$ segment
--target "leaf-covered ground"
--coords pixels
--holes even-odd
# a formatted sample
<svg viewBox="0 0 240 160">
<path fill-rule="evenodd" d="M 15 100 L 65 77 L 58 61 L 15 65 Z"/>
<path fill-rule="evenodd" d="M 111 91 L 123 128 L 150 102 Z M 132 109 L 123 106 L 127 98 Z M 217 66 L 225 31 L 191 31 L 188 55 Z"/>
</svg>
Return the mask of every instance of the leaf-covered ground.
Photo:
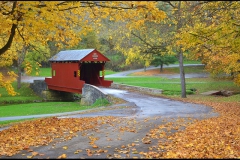
<svg viewBox="0 0 240 160">
<path fill-rule="evenodd" d="M 107 149 L 99 149 L 95 142 L 103 137 L 88 136 L 89 144 L 92 145 L 92 149 L 85 150 L 90 159 L 93 154 L 107 154 L 107 158 L 124 158 L 120 154 L 125 154 L 127 158 L 240 158 L 240 107 L 240 103 L 231 103 L 201 102 L 197 102 L 213 107 L 220 115 L 220 116 L 202 120 L 196 120 L 189 122 L 180 117 L 175 123 L 171 122 L 160 124 L 149 130 L 147 134 L 141 138 L 140 142 L 148 146 L 148 151 L 135 148 L 136 143 L 131 143 L 123 145 L 119 149 L 115 149 L 115 153 L 110 157 Z M 0 132 L 0 156 L 12 156 L 22 150 L 25 150 L 32 153 L 26 157 L 29 158 L 44 155 L 44 153 L 39 153 L 32 150 L 30 146 L 38 146 L 47 145 L 56 139 L 59 138 L 65 141 L 70 140 L 80 132 L 91 130 L 95 130 L 102 125 L 109 125 L 115 127 L 118 132 L 130 132 L 133 134 L 137 134 L 137 126 L 149 120 L 147 119 L 141 122 L 131 119 L 125 120 L 126 124 L 119 127 L 117 127 L 116 123 L 120 124 L 124 120 L 116 117 L 107 116 L 105 117 L 66 118 L 60 119 L 53 117 L 24 122 L 13 126 Z M 56 158 L 68 158 L 68 154 L 64 153 Z M 77 154 L 84 151 L 80 150 L 76 150 L 73 154 Z M 177 130 L 173 135 L 168 133 L 172 130 Z M 64 146 L 66 151 L 69 146 Z M 129 155 L 130 152 L 136 156 Z M 106 140 L 111 141 L 111 137 Z M 179 129 L 183 127 L 186 129 Z M 158 142 L 154 144 L 153 142 Z"/>
<path fill-rule="evenodd" d="M 201 120 L 187 121 L 187 119 L 181 118 L 178 119 L 173 123 L 168 120 L 169 119 L 163 120 L 168 123 L 160 123 L 152 128 L 143 136 L 137 141 L 127 143 L 118 148 L 112 149 L 115 153 L 110 153 L 111 146 L 105 146 L 105 148 L 101 148 L 95 143 L 103 137 L 93 136 L 86 136 L 89 142 L 92 147 L 84 151 L 80 149 L 74 151 L 70 154 L 78 154 L 82 152 L 86 152 L 86 157 L 81 158 L 90 158 L 94 155 L 98 155 L 105 154 L 107 158 L 191 158 L 240 158 L 240 102 L 208 102 L 187 98 L 185 99 L 177 99 L 182 101 L 202 104 L 213 107 L 214 110 L 220 114 L 218 117 L 214 117 Z M 20 123 L 12 126 L 8 129 L 0 131 L 0 157 L 12 157 L 23 150 L 31 154 L 27 155 L 23 154 L 23 158 L 27 158 L 44 157 L 44 153 L 39 153 L 31 149 L 31 146 L 43 146 L 48 145 L 57 139 L 61 139 L 63 141 L 68 141 L 79 134 L 86 135 L 89 130 L 98 132 L 98 127 L 106 125 L 114 127 L 117 133 L 127 132 L 132 134 L 136 134 L 140 131 L 137 129 L 141 124 L 143 128 L 149 119 L 138 121 L 135 119 L 123 119 L 116 117 L 107 116 L 105 117 L 100 116 L 98 117 L 72 118 L 67 118 L 59 119 L 55 117 L 41 119 Z M 55 158 L 68 158 L 70 155 L 64 152 L 60 155 Z M 137 144 L 140 143 L 146 146 L 147 150 L 143 150 L 144 147 L 137 148 Z M 106 140 L 110 142 L 114 141 L 113 138 L 108 138 L 106 134 Z M 62 150 L 67 150 L 72 146 L 63 146 Z M 168 134 L 173 130 L 178 131 L 172 134 Z M 114 137 L 119 140 L 120 140 L 120 137 Z M 117 124 L 121 124 L 121 126 L 115 125 Z"/>
<path fill-rule="evenodd" d="M 175 73 L 169 70 L 164 69 L 164 70 L 160 72 L 160 69 L 152 69 L 150 70 L 142 71 L 133 73 L 133 75 L 138 76 L 149 76 L 163 74 L 173 74 Z"/>
<path fill-rule="evenodd" d="M 185 130 L 177 132 L 176 134 L 167 137 L 168 141 L 159 143 L 157 148 L 165 150 L 165 152 L 152 152 L 142 153 L 148 158 L 210 158 L 240 158 L 240 103 L 229 103 L 203 102 L 199 102 L 197 103 L 205 104 L 214 108 L 217 112 L 221 114 L 220 116 L 198 121 L 194 123 L 187 126 Z M 159 130 L 160 128 L 164 128 L 167 126 L 161 125 L 155 129 L 150 131 L 150 135 L 152 136 L 164 134 L 164 132 Z"/>
<path fill-rule="evenodd" d="M 109 123 L 115 119 L 114 117 L 99 117 L 67 118 L 59 119 L 55 117 L 39 119 L 38 120 L 23 122 L 19 124 L 14 125 L 7 129 L 0 132 L 0 156 L 2 155 L 11 156 L 17 153 L 22 150 L 29 150 L 31 145 L 32 146 L 47 145 L 57 138 L 61 138 L 65 140 L 68 140 L 75 136 L 76 136 L 76 132 L 82 131 L 90 129 L 93 129 L 102 124 Z"/>
</svg>

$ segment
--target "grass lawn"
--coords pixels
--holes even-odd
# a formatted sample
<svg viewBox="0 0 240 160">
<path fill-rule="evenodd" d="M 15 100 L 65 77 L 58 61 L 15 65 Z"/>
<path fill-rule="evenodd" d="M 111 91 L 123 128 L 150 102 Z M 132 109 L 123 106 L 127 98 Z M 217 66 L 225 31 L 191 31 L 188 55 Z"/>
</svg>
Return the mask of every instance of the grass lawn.
<svg viewBox="0 0 240 160">
<path fill-rule="evenodd" d="M 201 61 L 193 60 L 188 60 L 184 59 L 183 64 L 202 64 Z M 179 64 L 178 60 L 177 62 L 173 63 L 175 64 Z"/>
<path fill-rule="evenodd" d="M 34 115 L 47 114 L 58 113 L 75 111 L 82 110 L 86 110 L 92 108 L 99 107 L 97 106 L 107 105 L 107 103 L 103 104 L 96 102 L 94 105 L 90 106 L 81 106 L 79 102 L 43 102 L 39 103 L 35 103 L 19 104 L 15 104 L 0 106 L 0 117 L 19 116 Z"/>
<path fill-rule="evenodd" d="M 163 68 L 163 70 L 164 71 L 160 72 L 160 67 L 156 69 L 154 69 L 138 72 L 137 72 L 127 75 L 130 76 L 142 76 L 147 75 L 164 74 L 179 74 L 180 72 L 179 67 L 171 67 Z M 184 66 L 184 70 L 185 74 L 194 73 L 207 73 L 204 68 L 204 66 Z"/>
<path fill-rule="evenodd" d="M 86 107 L 81 107 L 79 102 L 43 102 L 39 103 L 35 103 L 19 104 L 14 104 L 2 106 L 0 106 L 0 117 L 17 116 L 33 115 L 42 114 L 46 114 L 57 113 L 73 111 L 84 109 L 86 109 Z"/>
<path fill-rule="evenodd" d="M 195 103 L 212 107 L 220 116 L 197 120 L 192 123 L 185 124 L 181 116 L 177 124 L 171 122 L 164 124 L 165 119 L 161 124 L 155 126 L 154 129 L 149 130 L 149 138 L 155 140 L 160 139 L 159 143 L 154 146 L 149 144 L 149 151 L 145 153 L 147 158 L 154 156 L 160 158 L 192 158 L 196 157 L 207 158 L 239 158 L 239 143 L 240 101 L 240 87 L 238 87 L 230 80 L 226 79 L 200 78 L 186 78 L 186 82 L 187 92 L 191 88 L 196 88 L 198 92 L 190 93 L 189 91 L 186 99 L 180 97 L 181 86 L 179 78 L 175 79 L 169 79 L 156 76 L 146 76 L 137 76 L 118 78 L 105 78 L 118 83 L 155 88 L 159 88 L 164 90 L 164 94 L 159 96 L 168 98 L 173 100 L 177 100 L 189 103 Z M 14 123 L 18 123 L 22 121 L 30 121 L 32 122 L 23 124 L 22 131 L 20 125 L 7 132 L 2 132 L 2 149 L 7 149 L 6 152 L 12 154 L 12 151 L 19 151 L 24 147 L 29 145 L 29 142 L 42 142 L 38 140 L 46 141 L 46 136 L 36 136 L 39 131 L 45 135 L 49 135 L 45 133 L 51 133 L 55 128 L 57 137 L 64 138 L 60 131 L 66 131 L 66 126 L 70 126 L 66 133 L 68 137 L 80 130 L 73 130 L 81 125 L 75 121 L 68 121 L 64 123 L 57 123 L 53 125 L 56 121 L 55 119 L 48 121 L 50 125 L 45 125 L 48 123 L 41 123 L 45 121 L 31 121 L 33 119 L 24 120 L 4 121 L 0 123 L 0 127 Z M 0 106 L 0 116 L 23 114 L 40 114 L 44 112 L 51 113 L 61 112 L 67 108 L 77 109 L 82 108 L 77 102 L 50 102 L 48 103 L 14 104 Z M 228 97 L 218 96 L 206 96 L 199 93 L 209 91 L 211 90 L 228 90 L 233 91 L 237 94 Z M 35 98 L 27 88 L 26 91 L 21 91 L 22 97 L 26 97 L 25 94 Z M 159 153 L 150 151 L 152 147 L 157 147 L 165 151 L 158 154 Z M 106 105 L 104 101 L 98 101 L 91 107 L 95 107 L 102 103 Z M 126 125 L 129 128 L 133 121 L 131 118 Z M 167 131 L 177 131 L 170 136 Z M 88 121 L 93 119 L 89 119 L 82 121 L 85 125 Z M 39 123 L 44 124 L 40 130 Z M 26 134 L 30 135 L 28 139 L 24 139 L 26 136 Z M 189 71 L 185 70 L 189 73 L 193 73 L 189 67 Z M 33 126 L 39 126 L 37 131 Z M 176 68 L 170 72 L 177 72 Z M 184 126 L 184 130 L 180 130 L 178 129 Z M 201 68 L 198 73 L 204 72 Z M 192 118 L 182 117 L 189 120 Z M 134 124 L 139 125 L 134 120 Z M 22 134 L 24 138 L 19 138 Z M 36 143 L 32 146 L 39 145 L 39 144 Z M 22 147 L 22 148 L 18 147 L 19 143 Z M 26 131 L 26 129 L 31 129 L 30 131 Z M 170 71 L 166 69 L 168 74 Z M 17 132 L 19 128 L 21 132 Z"/>
<path fill-rule="evenodd" d="M 4 88 L 0 88 L 0 91 L 2 95 L 0 99 L 0 117 L 19 116 L 33 115 L 44 114 L 58 113 L 75 111 L 91 109 L 91 108 L 95 108 L 101 106 L 106 106 L 110 104 L 106 101 L 102 100 L 97 100 L 93 105 L 89 106 L 80 106 L 80 102 L 79 101 L 73 102 L 32 102 L 35 101 L 40 101 L 43 99 L 39 97 L 29 88 L 29 83 L 22 83 L 22 87 L 18 90 L 17 87 L 17 83 L 13 81 L 13 86 L 16 92 L 17 90 L 18 94 L 19 95 L 13 96 L 8 95 Z M 22 120 L 18 120 L 16 121 L 0 121 L 0 126 L 3 126 L 10 123 L 23 121 Z"/>
<path fill-rule="evenodd" d="M 37 76 L 42 77 L 52 77 L 51 72 L 51 68 L 40 68 L 39 76 L 38 74 Z M 107 75 L 117 73 L 111 70 L 105 70 L 105 75 Z M 36 76 L 36 74 L 36 72 L 32 72 L 31 75 L 32 76 Z"/>
<path fill-rule="evenodd" d="M 98 99 L 93 105 L 89 106 L 81 106 L 79 101 L 73 102 L 47 102 L 33 103 L 17 104 L 13 104 L 1 105 L 0 108 L 0 117 L 23 116 L 32 115 L 50 114 L 55 113 L 61 113 L 74 111 L 78 111 L 91 109 L 103 106 L 108 106 L 110 103 L 103 99 L 103 100 Z M 22 119 L 20 120 L 14 120 L 4 121 L 0 121 L 0 127 L 3 126 L 13 123 L 15 123 L 27 120 L 29 119 Z"/>
<path fill-rule="evenodd" d="M 0 127 L 8 126 L 10 124 L 19 123 L 17 122 L 29 121 L 37 119 L 35 118 L 31 118 L 27 119 L 14 120 L 0 121 Z"/>
<path fill-rule="evenodd" d="M 184 72 L 187 73 L 208 73 L 204 70 L 204 66 L 184 66 Z M 162 70 L 166 70 L 173 73 L 180 73 L 179 67 L 174 67 L 172 68 L 165 68 Z"/>
<path fill-rule="evenodd" d="M 111 80 L 115 83 L 137 86 L 161 89 L 163 90 L 163 94 L 164 96 L 173 97 L 179 97 L 181 94 L 181 82 L 179 78 L 171 79 L 161 77 L 157 76 L 151 76 L 154 74 L 179 74 L 179 70 L 178 66 L 173 68 L 164 68 L 162 73 L 159 69 L 150 70 L 139 72 L 138 72 L 128 75 L 132 77 L 111 78 L 104 78 L 110 80 Z M 187 95 L 192 97 L 193 98 L 200 98 L 205 99 L 203 98 L 209 99 L 209 96 L 204 96 L 199 93 L 201 93 L 213 90 L 221 91 L 219 90 L 227 90 L 232 91 L 236 94 L 235 95 L 228 97 L 221 97 L 221 101 L 238 101 L 240 98 L 240 87 L 238 87 L 234 84 L 232 80 L 224 79 L 215 79 L 210 77 L 208 78 L 186 78 L 186 87 Z M 204 66 L 185 66 L 184 69 L 185 73 L 208 73 L 204 70 Z M 194 89 L 192 88 L 199 90 L 197 92 L 193 92 L 189 89 Z M 141 75 L 145 75 L 146 76 L 141 76 Z M 218 99 L 220 99 L 219 96 Z"/>
<path fill-rule="evenodd" d="M 17 82 L 13 82 L 12 84 L 14 89 L 18 94 L 16 96 L 12 96 L 8 95 L 8 94 L 4 88 L 0 88 L 0 93 L 2 94 L 0 100 L 0 105 L 8 103 L 16 103 L 31 102 L 37 100 L 41 100 L 43 99 L 39 97 L 29 88 L 29 84 L 27 83 L 22 83 L 22 87 L 19 89 L 17 89 Z"/>
<path fill-rule="evenodd" d="M 67 112 L 71 111 L 84 110 L 98 106 L 102 106 L 107 104 L 96 104 L 92 106 L 80 106 L 78 102 L 51 102 L 31 103 L 35 100 L 41 100 L 41 98 L 34 94 L 34 92 L 29 88 L 29 84 L 25 83 L 22 83 L 22 88 L 18 90 L 16 88 L 17 84 L 14 81 L 13 86 L 20 95 L 13 96 L 9 96 L 3 88 L 0 88 L 0 92 L 2 93 L 2 97 L 0 99 L 0 117 L 13 116 L 32 115 L 41 114 L 56 113 Z M 238 102 L 240 98 L 240 87 L 238 87 L 230 80 L 222 79 L 216 80 L 218 79 L 208 78 L 186 78 L 186 86 L 188 98 L 197 99 L 212 101 L 221 101 Z M 108 80 L 113 80 L 114 83 L 120 83 L 130 85 L 161 89 L 163 90 L 163 96 L 170 98 L 179 98 L 181 94 L 181 84 L 179 78 L 174 79 L 170 79 L 164 78 L 157 76 L 135 76 L 137 77 L 130 76 L 132 77 L 114 78 L 104 78 Z M 222 97 L 204 96 L 199 93 L 210 91 L 211 90 L 227 90 L 234 91 L 235 95 L 228 97 Z M 189 67 L 185 67 L 185 73 L 204 73 L 204 66 L 191 67 L 187 66 Z M 178 67 L 174 68 L 164 68 L 164 71 L 174 73 L 179 73 Z M 47 76 L 48 71 L 50 71 L 50 68 L 44 68 L 40 76 Z M 106 69 L 105 74 L 107 74 L 117 73 Z M 189 90 L 193 88 L 197 89 L 196 93 Z M 1 121 L 0 126 L 2 123 L 6 123 Z"/>
<path fill-rule="evenodd" d="M 159 77 L 154 76 L 150 77 L 148 76 L 145 76 L 141 77 L 134 77 L 114 78 L 107 78 L 105 79 L 113 80 L 114 83 L 118 83 L 136 86 L 146 87 L 151 88 L 162 89 L 164 95 L 180 95 L 181 93 L 181 84 L 180 79 L 170 79 Z M 190 89 L 194 88 L 198 90 L 199 93 L 206 92 L 212 90 L 229 90 L 237 92 L 240 92 L 240 87 L 235 86 L 232 81 L 226 80 L 215 80 L 211 78 L 190 78 L 186 79 L 186 87 L 188 95 L 193 93 L 189 91 L 191 90 Z"/>
</svg>

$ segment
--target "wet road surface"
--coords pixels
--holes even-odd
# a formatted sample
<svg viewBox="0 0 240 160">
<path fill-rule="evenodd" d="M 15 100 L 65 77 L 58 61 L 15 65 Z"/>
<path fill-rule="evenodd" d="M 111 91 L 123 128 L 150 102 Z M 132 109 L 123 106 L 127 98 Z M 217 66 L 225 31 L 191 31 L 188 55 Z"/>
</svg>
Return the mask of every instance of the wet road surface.
<svg viewBox="0 0 240 160">
<path fill-rule="evenodd" d="M 114 106 L 110 106 L 106 111 L 106 109 L 81 113 L 76 112 L 63 115 L 55 115 L 59 118 L 75 118 L 97 116 L 106 116 L 110 115 L 119 117 L 119 121 L 111 124 L 112 125 L 107 124 L 97 127 L 96 130 L 87 130 L 83 132 L 79 132 L 77 136 L 67 141 L 64 141 L 59 138 L 49 144 L 44 146 L 32 147 L 30 148 L 35 152 L 41 153 L 43 155 L 38 155 L 32 158 L 43 159 L 49 158 L 52 159 L 57 159 L 61 154 L 66 154 L 67 158 L 85 158 L 89 159 L 108 158 L 145 158 L 141 155 L 136 153 L 135 151 L 142 152 L 149 152 L 149 147 L 156 146 L 159 142 L 159 140 L 151 139 L 151 143 L 147 144 L 140 141 L 147 136 L 151 128 L 152 129 L 161 124 L 165 124 L 169 122 L 176 123 L 178 118 L 186 119 L 186 121 L 192 121 L 195 119 L 204 119 L 219 115 L 214 112 L 211 107 L 202 105 L 170 100 L 165 98 L 155 97 L 138 93 L 123 90 L 108 88 L 101 88 L 101 90 L 108 94 L 126 100 L 126 103 Z M 19 153 L 11 157 L 3 156 L 1 158 L 19 158 L 17 159 L 25 158 L 33 153 L 23 150 Z M 94 143 L 99 147 L 93 149 L 91 144 L 89 142 L 89 136 L 94 136 L 99 138 Z M 133 129 L 122 132 L 122 128 L 127 128 L 125 127 Z M 172 130 L 167 134 L 172 134 L 177 131 Z M 122 146 L 129 146 L 124 149 Z M 62 149 L 67 146 L 69 149 Z M 90 149 L 92 154 L 90 156 L 89 154 Z M 76 151 L 82 151 L 76 154 L 75 153 Z M 158 149 L 157 152 L 161 152 Z"/>
<path fill-rule="evenodd" d="M 208 116 L 216 116 L 217 114 L 212 112 L 212 110 L 210 107 L 197 104 L 187 103 L 182 102 L 168 99 L 167 98 L 153 97 L 148 95 L 144 95 L 139 93 L 131 92 L 123 90 L 108 88 L 99 88 L 103 91 L 108 94 L 125 100 L 129 102 L 123 105 L 129 108 L 125 109 L 109 110 L 100 111 L 96 113 L 91 113 L 82 115 L 69 115 L 66 117 L 79 118 L 77 117 L 94 116 L 117 116 L 133 118 L 132 117 L 143 119 L 144 118 L 158 116 L 171 118 L 184 117 L 202 118 L 208 114 Z"/>
<path fill-rule="evenodd" d="M 144 69 L 134 69 L 136 70 L 132 70 L 120 72 L 114 74 L 108 75 L 106 75 L 105 78 L 120 77 L 126 77 L 124 76 L 133 77 L 137 77 L 135 76 L 127 76 L 132 73 L 144 71 Z M 190 74 L 185 74 L 185 78 L 194 78 L 203 77 L 207 77 L 210 75 L 206 73 L 196 74 L 192 73 Z M 159 76 L 167 78 L 180 78 L 180 74 L 159 74 L 157 75 L 153 75 L 155 76 Z M 172 64 L 168 65 L 164 65 L 163 68 L 179 67 L 179 65 L 177 64 Z M 184 66 L 205 66 L 202 64 L 184 64 Z M 159 69 L 159 67 L 150 66 L 146 68 L 146 70 L 157 69 Z"/>
<path fill-rule="evenodd" d="M 105 78 L 120 77 L 126 77 L 126 76 L 135 78 L 137 76 L 127 76 L 130 74 L 136 72 L 140 72 L 145 70 L 143 69 L 136 69 L 134 70 L 124 71 L 109 75 L 106 75 Z M 45 77 L 40 77 L 28 76 L 24 75 L 26 76 L 22 76 L 22 82 L 31 83 L 33 83 L 34 80 L 45 80 Z M 194 74 L 196 73 L 192 73 L 190 74 L 185 74 L 185 78 L 196 78 L 207 77 L 210 75 L 206 73 Z M 180 74 L 158 74 L 153 76 L 158 76 L 167 78 L 171 79 L 174 78 L 180 78 Z M 164 68 L 178 67 L 180 65 L 176 64 L 173 64 L 169 65 L 164 65 Z M 184 64 L 184 66 L 203 66 L 203 64 Z M 151 67 L 147 67 L 146 70 L 156 69 L 160 67 L 149 66 Z"/>
<path fill-rule="evenodd" d="M 170 99 L 155 97 L 150 96 L 118 89 L 105 88 L 101 88 L 101 90 L 108 94 L 121 98 L 128 102 L 121 107 L 114 109 L 78 114 L 71 114 L 63 116 L 58 116 L 58 118 L 75 118 L 97 116 L 106 116 L 110 115 L 119 117 L 120 120 L 110 125 L 106 124 L 97 128 L 94 130 L 86 130 L 84 133 L 79 131 L 78 136 L 66 141 L 62 141 L 61 139 L 57 139 L 48 145 L 30 148 L 35 152 L 41 153 L 42 155 L 38 155 L 32 158 L 46 158 L 57 159 L 61 154 L 66 154 L 67 158 L 91 158 L 95 159 L 104 158 L 145 158 L 141 155 L 136 153 L 135 151 L 142 152 L 149 152 L 149 147 L 158 145 L 159 140 L 151 139 L 151 144 L 146 144 L 141 141 L 149 133 L 150 129 L 156 128 L 159 124 L 165 124 L 169 122 L 177 123 L 177 118 L 184 118 L 188 121 L 191 121 L 195 119 L 204 119 L 219 115 L 213 112 L 211 108 L 206 106 L 201 105 L 170 100 Z M 24 150 L 19 153 L 11 157 L 0 157 L 1 158 L 25 158 L 32 155 L 32 153 Z M 98 139 L 95 143 L 99 148 L 94 148 L 90 144 L 89 136 L 96 136 Z M 133 131 L 126 131 L 122 132 L 121 129 L 126 128 L 132 128 Z M 173 134 L 177 131 L 169 131 L 169 134 Z M 122 146 L 129 146 L 124 150 Z M 77 150 L 82 152 L 74 154 Z M 92 154 L 90 156 L 89 154 L 90 149 Z M 63 149 L 64 147 L 68 147 L 68 149 Z"/>
</svg>

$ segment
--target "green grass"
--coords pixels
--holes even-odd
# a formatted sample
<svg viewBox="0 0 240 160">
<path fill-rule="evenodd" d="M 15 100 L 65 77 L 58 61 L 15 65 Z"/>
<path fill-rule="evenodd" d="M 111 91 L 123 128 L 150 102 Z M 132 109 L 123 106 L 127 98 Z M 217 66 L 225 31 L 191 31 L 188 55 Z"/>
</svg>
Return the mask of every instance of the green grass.
<svg viewBox="0 0 240 160">
<path fill-rule="evenodd" d="M 204 70 L 204 66 L 184 66 L 184 72 L 187 73 L 208 73 Z M 179 74 L 180 72 L 180 71 L 179 67 L 174 67 L 172 68 L 163 68 L 163 70 L 167 70 L 167 71 Z"/>
<path fill-rule="evenodd" d="M 2 93 L 2 97 L 0 99 L 0 117 L 13 116 L 33 115 L 40 114 L 60 113 L 65 112 L 81 110 L 85 110 L 99 106 L 105 106 L 109 104 L 103 99 L 98 100 L 91 106 L 80 106 L 79 102 L 52 102 L 30 103 L 34 100 L 41 100 L 41 98 L 35 95 L 27 83 L 22 83 L 22 88 L 18 90 L 16 88 L 17 84 L 14 81 L 13 85 L 16 91 L 20 93 L 20 95 L 14 96 L 9 96 L 3 88 L 0 88 L 0 93 Z M 154 76 L 143 76 L 141 77 L 133 77 L 111 78 L 104 78 L 107 80 L 113 80 L 114 83 L 120 83 L 130 85 L 161 89 L 163 90 L 163 94 L 168 97 L 181 96 L 181 84 L 179 78 L 175 79 L 170 79 Z M 223 79 L 215 79 L 211 78 L 186 78 L 186 84 L 187 94 L 190 96 L 195 96 L 201 99 L 207 99 L 212 96 L 205 96 L 195 95 L 196 93 L 190 91 L 191 87 L 197 89 L 199 93 L 206 92 L 212 90 L 228 90 L 233 91 L 236 93 L 240 93 L 240 88 L 235 85 L 231 80 Z M 205 73 L 203 66 L 192 67 L 185 67 L 185 73 Z M 228 97 L 215 98 L 218 101 L 239 101 L 240 97 L 240 94 L 238 94 Z M 179 73 L 178 67 L 174 68 L 163 68 L 175 73 Z M 46 67 L 40 76 L 47 76 L 48 71 L 51 69 Z M 115 73 L 117 73 L 106 69 L 105 73 L 106 75 Z M 8 122 L 4 121 L 0 123 L 1 124 L 6 124 L 11 123 L 16 121 L 10 121 Z M 20 119 L 15 122 L 21 121 Z M 23 102 L 29 102 L 27 103 L 21 103 Z"/>
<path fill-rule="evenodd" d="M 102 106 L 106 106 L 110 104 L 108 100 L 106 99 L 97 99 L 93 105 L 91 106 L 93 107 Z"/>
<path fill-rule="evenodd" d="M 91 106 L 80 106 L 80 102 L 43 102 L 39 103 L 35 103 L 19 104 L 14 104 L 10 105 L 0 106 L 0 117 L 17 116 L 36 115 L 44 114 L 59 113 L 75 111 L 81 110 L 85 110 L 91 108 L 97 107 L 102 105 L 104 103 L 99 102 L 98 103 Z"/>
<path fill-rule="evenodd" d="M 51 77 L 52 76 L 51 72 L 51 68 L 40 68 L 39 71 L 38 75 L 36 75 L 36 71 L 33 70 L 30 75 L 31 76 L 47 77 Z"/>
<path fill-rule="evenodd" d="M 40 68 L 39 75 L 38 74 L 37 76 L 35 71 L 32 71 L 31 75 L 29 76 L 34 76 L 45 77 L 49 77 L 53 76 L 51 74 L 51 68 L 49 67 L 47 68 Z M 190 60 L 186 60 L 185 59 L 184 64 L 201 64 L 201 63 L 200 61 Z M 105 75 L 107 75 L 116 73 L 118 73 L 111 70 L 105 70 Z M 173 69 L 176 70 L 177 73 L 178 68 Z M 178 62 L 173 63 L 176 64 L 178 64 Z"/>
<path fill-rule="evenodd" d="M 6 88 L 0 88 L 1 97 L 0 100 L 0 106 L 1 104 L 12 103 L 16 103 L 31 102 L 35 100 L 42 100 L 42 98 L 38 97 L 32 90 L 29 86 L 31 84 L 27 83 L 22 83 L 22 87 L 19 89 L 17 89 L 17 83 L 16 81 L 12 83 L 14 89 L 18 94 L 16 96 L 12 96 L 8 95 L 8 94 L 5 89 Z"/>
<path fill-rule="evenodd" d="M 12 124 L 25 121 L 30 121 L 35 119 L 37 118 L 31 118 L 27 119 L 14 120 L 0 121 L 0 127 L 9 126 L 11 124 Z"/>
<path fill-rule="evenodd" d="M 91 109 L 96 108 L 102 106 L 106 106 L 111 104 L 105 99 L 97 99 L 97 100 L 93 105 L 89 106 L 84 106 L 80 105 L 80 102 L 45 102 L 37 103 L 19 104 L 15 104 L 0 106 L 0 117 L 20 116 L 35 115 L 47 114 L 60 113 L 75 111 L 79 111 Z M 0 127 L 1 127 L 14 123 L 23 122 L 21 121 L 31 120 L 29 119 L 19 119 L 21 120 L 16 120 L 0 121 Z M 35 119 L 37 118 L 33 118 L 31 119 Z"/>
<path fill-rule="evenodd" d="M 51 68 L 40 68 L 39 76 L 44 77 L 51 77 L 52 76 L 51 72 Z"/>
<path fill-rule="evenodd" d="M 162 89 L 164 95 L 180 95 L 181 93 L 181 83 L 179 78 L 173 79 L 169 79 L 160 77 L 148 76 L 143 76 L 141 77 L 134 77 L 114 78 L 107 78 L 105 79 L 111 80 L 115 83 L 125 84 L 129 85 L 145 87 L 151 88 Z M 189 90 L 193 88 L 197 89 L 200 93 L 205 92 L 212 90 L 229 90 L 237 92 L 240 92 L 240 87 L 237 87 L 232 81 L 228 80 L 217 80 L 210 78 L 186 78 L 186 86 L 187 94 L 192 94 L 194 93 Z"/>
<path fill-rule="evenodd" d="M 183 64 L 202 64 L 201 61 L 193 60 L 185 60 L 184 59 Z M 178 60 L 177 62 L 173 63 L 175 64 L 179 64 Z"/>
<path fill-rule="evenodd" d="M 204 68 L 204 66 L 184 66 L 184 70 L 185 74 L 192 73 L 207 73 Z M 163 71 L 168 72 L 173 74 L 176 73 L 174 74 L 179 74 L 180 72 L 179 67 L 169 67 L 163 68 Z M 159 73 L 160 74 L 161 74 L 160 69 L 160 68 L 155 69 L 153 70 L 157 70 Z M 127 75 L 129 76 L 135 76 L 133 72 L 132 74 Z"/>
<path fill-rule="evenodd" d="M 41 77 L 52 77 L 51 72 L 51 68 L 40 68 L 40 71 L 38 76 Z M 111 70 L 105 70 L 105 75 L 106 75 L 112 74 L 117 73 Z M 36 76 L 36 72 L 34 70 L 31 74 L 31 76 Z"/>
<path fill-rule="evenodd" d="M 117 72 L 110 70 L 105 70 L 105 75 L 108 75 L 117 73 Z"/>
</svg>

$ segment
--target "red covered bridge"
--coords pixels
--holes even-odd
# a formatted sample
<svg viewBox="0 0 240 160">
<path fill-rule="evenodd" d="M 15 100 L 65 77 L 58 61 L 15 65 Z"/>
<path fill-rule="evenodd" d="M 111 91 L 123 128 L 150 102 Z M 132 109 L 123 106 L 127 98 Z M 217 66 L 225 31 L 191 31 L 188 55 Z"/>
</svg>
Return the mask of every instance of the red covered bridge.
<svg viewBox="0 0 240 160">
<path fill-rule="evenodd" d="M 91 84 L 91 85 L 109 87 L 113 81 L 104 80 L 104 66 L 106 62 L 110 60 L 98 51 L 95 49 L 84 49 L 80 50 L 71 50 L 61 51 L 50 59 L 52 71 L 52 78 L 45 78 L 45 82 L 47 83 L 48 89 L 68 92 L 77 93 L 82 93 L 82 90 L 84 83 Z"/>
</svg>

